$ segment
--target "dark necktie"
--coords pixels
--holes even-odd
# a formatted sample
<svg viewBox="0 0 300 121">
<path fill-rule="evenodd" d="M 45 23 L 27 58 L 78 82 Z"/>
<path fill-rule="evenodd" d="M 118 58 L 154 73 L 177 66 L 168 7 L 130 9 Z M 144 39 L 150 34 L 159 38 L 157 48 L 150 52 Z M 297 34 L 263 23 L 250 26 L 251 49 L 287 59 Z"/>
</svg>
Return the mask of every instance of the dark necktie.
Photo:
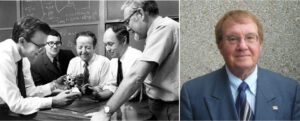
<svg viewBox="0 0 300 121">
<path fill-rule="evenodd" d="M 17 84 L 21 94 L 25 99 L 26 96 L 26 90 L 25 86 L 24 77 L 22 69 L 22 64 L 23 66 L 22 61 L 22 59 L 16 63 L 18 63 L 18 64 L 17 81 L 18 79 L 17 83 L 18 82 Z"/>
<path fill-rule="evenodd" d="M 89 80 L 89 73 L 88 66 L 88 62 L 85 62 L 84 67 L 84 74 L 83 72 L 84 80 L 83 85 L 89 83 L 88 78 Z"/>
<path fill-rule="evenodd" d="M 56 56 L 54 59 L 53 57 L 53 63 L 55 67 L 56 67 L 59 72 L 60 70 L 60 64 Z"/>
<path fill-rule="evenodd" d="M 118 58 L 118 67 L 117 80 L 117 85 L 118 87 L 121 82 L 123 78 L 122 68 L 122 64 L 120 60 Z"/>
<path fill-rule="evenodd" d="M 254 120 L 254 115 L 252 111 L 248 102 L 247 101 L 246 94 L 246 90 L 249 88 L 247 84 L 248 83 L 242 82 L 239 87 L 238 90 L 238 95 L 236 100 L 236 104 L 235 104 L 238 115 L 240 121 L 245 121 Z"/>
</svg>

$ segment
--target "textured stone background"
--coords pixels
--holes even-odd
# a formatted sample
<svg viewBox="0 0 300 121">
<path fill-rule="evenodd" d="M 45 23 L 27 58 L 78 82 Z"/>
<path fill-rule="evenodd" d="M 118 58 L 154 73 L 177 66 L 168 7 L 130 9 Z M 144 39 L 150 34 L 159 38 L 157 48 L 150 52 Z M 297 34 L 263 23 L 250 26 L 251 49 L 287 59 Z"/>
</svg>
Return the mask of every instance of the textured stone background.
<svg viewBox="0 0 300 121">
<path fill-rule="evenodd" d="M 181 0 L 180 5 L 180 22 L 181 27 L 180 44 L 181 84 L 188 80 L 192 79 L 211 72 L 218 69 L 224 65 L 223 59 L 219 52 L 215 43 L 214 28 L 217 22 L 227 11 L 237 9 L 247 10 L 255 14 L 262 22 L 264 29 L 265 40 L 263 44 L 263 48 L 261 54 L 258 64 L 259 66 L 282 74 L 283 75 L 300 81 L 300 1 L 293 0 L 285 1 L 281 0 L 269 1 L 265 0 L 253 1 L 246 1 L 238 0 L 240 1 L 216 0 Z"/>
</svg>

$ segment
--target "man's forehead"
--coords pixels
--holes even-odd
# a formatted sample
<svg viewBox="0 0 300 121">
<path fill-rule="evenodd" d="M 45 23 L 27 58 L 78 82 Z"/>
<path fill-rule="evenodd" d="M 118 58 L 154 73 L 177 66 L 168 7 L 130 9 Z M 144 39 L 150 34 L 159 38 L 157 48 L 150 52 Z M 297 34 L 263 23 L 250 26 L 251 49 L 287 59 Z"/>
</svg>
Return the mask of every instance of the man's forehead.
<svg viewBox="0 0 300 121">
<path fill-rule="evenodd" d="M 228 18 L 230 19 L 226 19 L 223 24 L 222 27 L 222 29 L 223 33 L 226 28 L 226 30 L 233 27 L 235 26 L 233 25 L 244 24 L 252 24 L 256 27 L 254 28 L 257 28 L 257 25 L 252 19 L 248 18 L 236 19 Z"/>
<path fill-rule="evenodd" d="M 126 6 L 128 7 L 124 8 L 124 18 L 127 18 L 134 10 L 134 8 L 130 6 Z"/>
</svg>

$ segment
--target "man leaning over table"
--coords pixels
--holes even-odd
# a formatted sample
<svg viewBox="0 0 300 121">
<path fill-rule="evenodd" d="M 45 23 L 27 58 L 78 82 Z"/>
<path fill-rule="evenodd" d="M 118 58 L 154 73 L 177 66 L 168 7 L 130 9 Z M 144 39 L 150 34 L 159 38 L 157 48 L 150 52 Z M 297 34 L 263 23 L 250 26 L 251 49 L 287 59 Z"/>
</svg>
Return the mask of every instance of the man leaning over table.
<svg viewBox="0 0 300 121">
<path fill-rule="evenodd" d="M 91 120 L 96 121 L 105 121 L 109 120 L 113 112 L 126 102 L 130 97 L 140 86 L 140 84 L 144 84 L 146 93 L 148 97 L 148 104 L 150 111 L 155 117 L 158 120 L 178 120 L 179 104 L 178 98 L 179 76 L 179 23 L 167 17 L 160 17 L 157 3 L 152 0 L 128 0 L 122 7 L 124 14 L 124 22 L 129 30 L 134 32 L 136 40 L 145 40 L 145 47 L 140 59 L 136 62 L 130 71 L 124 76 L 123 80 L 117 90 L 114 94 L 100 111 L 94 114 Z"/>
<path fill-rule="evenodd" d="M 68 91 L 62 91 L 57 95 L 53 97 L 43 97 L 51 94 L 58 86 L 62 86 L 63 82 L 63 78 L 59 78 L 47 84 L 39 86 L 35 86 L 31 76 L 30 67 L 30 63 L 28 59 L 34 59 L 41 48 L 45 45 L 46 41 L 47 34 L 50 30 L 49 25 L 43 22 L 38 19 L 31 17 L 24 17 L 19 21 L 14 24 L 12 34 L 12 39 L 7 39 L 1 42 L 0 43 L 0 57 L 1 55 L 0 64 L 0 79 L 1 77 L 0 86 L 1 84 L 0 93 L 0 119 L 16 119 L 33 118 L 37 112 L 41 109 L 47 108 L 64 106 L 69 104 L 73 102 L 77 97 L 79 93 L 71 93 Z M 17 116 L 10 116 L 14 113 L 19 115 Z"/>
</svg>

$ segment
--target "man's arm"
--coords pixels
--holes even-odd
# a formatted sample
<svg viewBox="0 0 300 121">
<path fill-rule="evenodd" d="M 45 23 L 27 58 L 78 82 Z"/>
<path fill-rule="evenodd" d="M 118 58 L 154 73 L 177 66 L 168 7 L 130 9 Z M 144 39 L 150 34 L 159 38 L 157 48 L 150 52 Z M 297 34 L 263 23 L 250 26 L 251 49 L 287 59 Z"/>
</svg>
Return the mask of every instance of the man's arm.
<svg viewBox="0 0 300 121">
<path fill-rule="evenodd" d="M 128 100 L 133 93 L 137 91 L 137 90 L 140 86 L 141 82 L 142 84 L 143 82 L 147 76 L 152 70 L 156 64 L 156 63 L 153 62 L 137 61 L 136 65 L 133 66 L 133 67 L 127 75 L 125 75 L 125 77 L 121 83 L 117 90 L 107 103 L 108 106 L 110 106 L 112 112 L 115 112 L 122 104 Z"/>
</svg>

